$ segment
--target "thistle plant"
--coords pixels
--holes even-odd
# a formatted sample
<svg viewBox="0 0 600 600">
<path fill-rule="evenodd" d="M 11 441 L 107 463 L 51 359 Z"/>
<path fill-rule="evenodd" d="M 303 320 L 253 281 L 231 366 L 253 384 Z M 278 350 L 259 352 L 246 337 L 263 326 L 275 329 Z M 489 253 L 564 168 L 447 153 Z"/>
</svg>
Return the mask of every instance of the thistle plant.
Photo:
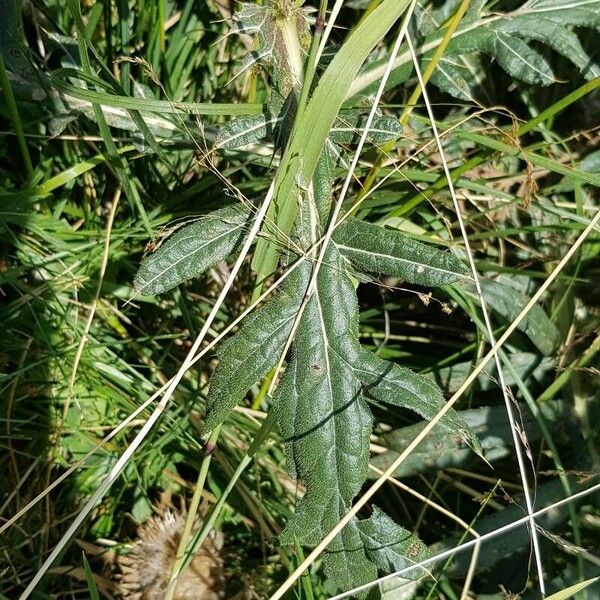
<svg viewBox="0 0 600 600">
<path fill-rule="evenodd" d="M 597 228 L 600 218 L 590 186 L 600 186 L 593 94 L 600 86 L 600 69 L 592 35 L 600 25 L 600 0 L 530 0 L 525 2 L 372 0 L 335 1 L 261 0 L 237 4 L 232 20 L 227 2 L 3 2 L 0 38 L 3 133 L 0 282 L 5 335 L 1 341 L 5 491 L 2 501 L 3 594 L 20 599 L 81 593 L 74 540 L 129 540 L 128 512 L 141 524 L 152 514 L 152 495 L 159 489 L 181 490 L 189 473 L 199 472 L 185 523 L 169 538 L 157 594 L 176 595 L 213 528 L 244 555 L 240 569 L 250 574 L 257 537 L 246 521 L 254 517 L 264 541 L 279 533 L 280 548 L 261 546 L 261 559 L 275 569 L 253 578 L 270 591 L 295 569 L 273 596 L 280 599 L 324 550 L 324 572 L 344 590 L 381 583 L 376 575 L 412 567 L 412 578 L 428 574 L 418 563 L 428 555 L 437 578 L 424 581 L 419 598 L 457 589 L 450 576 L 466 574 L 463 596 L 472 588 L 462 542 L 452 533 L 436 535 L 441 516 L 492 538 L 499 523 L 523 526 L 503 539 L 516 571 L 527 563 L 515 553 L 534 539 L 535 524 L 547 531 L 568 515 L 566 539 L 575 543 L 577 571 L 562 553 L 568 546 L 556 537 L 555 555 L 534 553 L 541 592 L 587 579 L 585 549 L 596 550 L 597 505 L 532 520 L 533 509 L 594 489 L 582 479 L 599 464 L 592 396 L 597 393 Z M 495 494 L 485 477 L 511 481 L 516 473 L 512 453 L 523 446 L 528 461 L 517 460 L 522 489 L 535 470 L 536 507 L 527 506 L 527 530 L 517 494 L 500 514 L 504 496 L 474 508 L 451 490 L 468 474 L 439 472 L 454 467 L 476 471 L 475 497 Z M 433 474 L 414 488 L 445 482 L 438 490 L 455 515 L 432 502 L 420 527 L 426 547 L 390 503 L 381 488 L 407 476 Z M 143 259 L 134 283 L 137 294 L 167 296 L 122 304 L 132 293 L 133 264 L 152 232 L 177 219 L 171 235 Z M 428 334 L 404 346 L 378 327 L 384 316 L 393 322 L 408 313 L 411 324 Z M 251 271 L 240 296 L 251 303 L 238 316 L 222 309 L 224 300 L 251 257 Z M 408 289 L 386 298 L 384 310 L 367 298 L 359 317 L 358 296 L 369 282 Z M 478 589 L 496 585 L 497 546 L 479 553 Z M 332 583 L 313 571 L 301 581 L 307 598 L 328 596 Z M 230 278 L 175 288 L 225 262 L 231 261 Z M 260 423 L 231 413 L 249 397 L 270 415 Z M 217 499 L 197 534 L 194 516 L 208 489 Z M 500 418 L 499 393 L 523 415 L 515 424 Z M 436 317 L 427 303 L 432 295 L 452 307 L 451 316 Z M 203 362 L 198 378 L 185 376 L 215 346 L 218 360 Z M 468 390 L 470 410 L 446 410 Z M 288 470 L 301 485 L 295 487 L 281 470 L 284 449 Z M 213 176 L 241 192 L 225 196 Z M 275 423 L 282 443 L 264 444 Z M 224 561 L 223 577 L 234 580 L 238 571 Z M 181 354 L 189 332 L 197 333 L 184 359 Z M 372 432 L 381 453 L 368 459 Z M 386 339 L 375 353 L 364 339 Z M 437 552 L 442 548 L 454 563 L 442 566 Z M 409 147 L 411 156 L 400 167 L 396 158 Z M 136 546 L 142 559 L 152 534 Z M 463 216 L 457 197 L 472 203 Z M 484 370 L 493 358 L 498 379 Z M 84 560 L 91 598 L 93 575 Z M 288 510 L 295 493 L 300 496 L 291 517 Z M 462 242 L 448 241 L 459 228 Z"/>
<path fill-rule="evenodd" d="M 246 61 L 246 68 L 257 62 L 269 69 L 274 91 L 263 115 L 239 118 L 221 128 L 217 136 L 216 148 L 228 149 L 267 139 L 284 152 L 276 177 L 275 208 L 264 225 L 253 263 L 261 282 L 272 275 L 274 268 L 295 269 L 272 298 L 244 320 L 240 328 L 218 351 L 219 363 L 210 381 L 205 428 L 207 432 L 222 424 L 251 387 L 276 367 L 283 355 L 287 362 L 271 401 L 285 446 L 290 472 L 306 484 L 306 492 L 279 538 L 282 544 L 316 545 L 344 515 L 366 479 L 373 419 L 369 407 L 371 401 L 412 410 L 428 420 L 437 414 L 445 402 L 442 393 L 431 380 L 404 367 L 382 359 L 360 346 L 356 282 L 380 275 L 394 276 L 412 284 L 430 287 L 458 284 L 469 279 L 466 267 L 455 255 L 416 241 L 403 234 L 344 215 L 324 253 L 313 288 L 309 290 L 317 249 L 332 216 L 332 199 L 336 170 L 345 164 L 346 149 L 360 134 L 367 116 L 359 109 L 330 110 L 332 122 L 321 128 L 325 136 L 310 154 L 291 154 L 299 139 L 311 134 L 304 122 L 329 75 L 335 72 L 342 50 L 324 71 L 302 114 L 297 111 L 303 77 L 298 52 L 308 52 L 310 13 L 295 2 L 268 2 L 263 6 L 243 4 L 236 18 L 235 30 L 257 34 L 258 48 Z M 236 204 L 215 211 L 182 229 L 144 260 L 135 279 L 135 289 L 142 294 L 162 293 L 224 260 L 243 244 L 253 213 L 252 207 Z M 374 580 L 379 570 L 398 569 L 426 555 L 426 546 L 377 508 L 368 519 L 354 520 L 331 544 L 326 555 L 326 570 L 343 590 Z M 395 139 L 402 129 L 395 118 L 379 114 L 369 132 L 369 142 L 379 143 Z M 440 424 L 449 435 L 459 435 L 477 450 L 478 444 L 466 423 L 452 410 Z M 370 19 L 392 18 L 403 11 L 387 1 Z M 285 164 L 298 170 L 293 176 L 286 171 Z"/>
<path fill-rule="evenodd" d="M 452 293 L 476 297 L 467 266 L 454 254 L 417 241 L 400 232 L 354 218 L 349 208 L 338 217 L 331 240 L 323 237 L 334 217 L 333 194 L 337 174 L 347 167 L 348 150 L 362 135 L 368 118 L 359 93 L 367 93 L 380 76 L 383 63 L 374 61 L 359 71 L 370 52 L 407 8 L 408 1 L 386 0 L 355 29 L 328 65 L 314 63 L 317 38 L 311 39 L 310 27 L 321 18 L 295 0 L 270 0 L 262 4 L 241 3 L 231 31 L 255 35 L 256 49 L 243 60 L 242 69 L 264 68 L 272 84 L 270 96 L 261 115 L 242 116 L 220 127 L 213 147 L 222 153 L 252 144 L 270 143 L 280 157 L 274 180 L 274 197 L 255 249 L 252 266 L 256 274 L 256 294 L 278 269 L 294 269 L 272 298 L 244 320 L 238 332 L 221 345 L 207 400 L 206 432 L 220 426 L 253 385 L 275 369 L 277 386 L 270 400 L 285 447 L 289 471 L 306 484 L 306 492 L 280 536 L 280 543 L 314 546 L 339 522 L 366 480 L 373 418 L 368 404 L 378 403 L 411 410 L 430 421 L 444 405 L 444 396 L 432 380 L 360 347 L 356 287 L 359 282 L 386 275 L 425 288 L 444 286 Z M 568 25 L 597 26 L 599 17 L 559 2 L 530 2 L 509 15 L 483 15 L 483 3 L 473 2 L 430 81 L 459 99 L 473 99 L 476 87 L 456 66 L 475 53 L 490 53 L 512 76 L 545 86 L 554 80 L 550 65 L 527 40 L 546 42 L 593 78 L 597 69 Z M 224 260 L 243 245 L 255 207 L 234 204 L 212 212 L 177 233 L 143 261 L 134 282 L 140 294 L 160 294 Z M 376 578 L 378 571 L 396 571 L 427 555 L 427 549 L 417 538 L 376 508 L 368 519 L 355 519 L 331 542 L 325 555 L 325 570 L 342 589 L 351 589 Z M 556 342 L 556 330 L 541 309 L 535 308 L 520 327 L 545 355 L 551 352 Z M 438 10 L 426 12 L 417 9 L 413 35 L 419 40 L 424 63 L 431 59 L 436 30 L 447 15 Z M 494 281 L 481 282 L 487 304 L 509 319 L 527 299 Z M 397 118 L 377 112 L 365 135 L 368 143 L 377 145 L 395 140 L 403 131 Z M 445 434 L 462 438 L 477 453 L 481 449 L 475 435 L 460 415 L 451 409 L 439 424 Z M 405 55 L 398 56 L 391 76 L 395 83 L 407 79 L 412 69 Z M 281 377 L 278 368 L 283 358 L 286 364 Z"/>
</svg>

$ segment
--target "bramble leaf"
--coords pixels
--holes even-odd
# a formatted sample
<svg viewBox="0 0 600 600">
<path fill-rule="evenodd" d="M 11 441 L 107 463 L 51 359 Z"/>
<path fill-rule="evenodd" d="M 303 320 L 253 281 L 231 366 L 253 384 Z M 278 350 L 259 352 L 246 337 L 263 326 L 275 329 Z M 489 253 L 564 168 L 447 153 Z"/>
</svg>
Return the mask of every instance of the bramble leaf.
<svg viewBox="0 0 600 600">
<path fill-rule="evenodd" d="M 154 295 L 165 292 L 186 280 L 199 275 L 232 253 L 242 242 L 245 236 L 246 226 L 250 217 L 248 211 L 239 204 L 214 211 L 195 222 L 182 228 L 165 242 L 153 253 L 143 258 L 134 280 L 134 288 L 138 294 Z"/>
</svg>

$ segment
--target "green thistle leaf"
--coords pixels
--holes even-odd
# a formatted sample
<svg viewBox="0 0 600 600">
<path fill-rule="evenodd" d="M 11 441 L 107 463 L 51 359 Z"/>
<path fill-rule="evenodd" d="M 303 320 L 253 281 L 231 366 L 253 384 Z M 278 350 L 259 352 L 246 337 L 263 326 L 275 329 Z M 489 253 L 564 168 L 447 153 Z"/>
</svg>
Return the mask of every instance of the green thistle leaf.
<svg viewBox="0 0 600 600">
<path fill-rule="evenodd" d="M 399 277 L 411 283 L 432 287 L 453 283 L 461 279 L 468 278 L 466 266 L 453 255 L 416 241 L 400 232 L 364 222 L 354 218 L 350 218 L 340 225 L 335 232 L 334 241 L 343 256 L 349 260 L 357 270 L 366 273 L 378 273 Z"/>
<path fill-rule="evenodd" d="M 303 298 L 310 274 L 310 266 L 306 264 L 299 267 L 291 274 L 273 299 L 245 319 L 239 331 L 222 345 L 218 353 L 219 363 L 211 379 L 207 405 L 206 429 L 211 430 L 226 419 L 230 412 L 244 397 L 252 385 L 266 375 L 279 359 L 284 348 Z"/>
<path fill-rule="evenodd" d="M 373 514 L 370 518 L 358 522 L 358 527 L 368 558 L 374 562 L 381 571 L 388 572 L 399 571 L 430 556 L 428 549 L 416 536 L 397 524 L 382 511 L 374 506 Z M 405 578 L 415 579 L 426 574 L 423 569 L 419 569 Z"/>
<path fill-rule="evenodd" d="M 186 280 L 199 275 L 220 261 L 228 257 L 243 241 L 250 216 L 247 210 L 238 204 L 212 212 L 180 230 L 170 238 L 157 250 L 143 259 L 134 280 L 134 287 L 137 294 L 154 295 L 166 292 Z"/>
</svg>

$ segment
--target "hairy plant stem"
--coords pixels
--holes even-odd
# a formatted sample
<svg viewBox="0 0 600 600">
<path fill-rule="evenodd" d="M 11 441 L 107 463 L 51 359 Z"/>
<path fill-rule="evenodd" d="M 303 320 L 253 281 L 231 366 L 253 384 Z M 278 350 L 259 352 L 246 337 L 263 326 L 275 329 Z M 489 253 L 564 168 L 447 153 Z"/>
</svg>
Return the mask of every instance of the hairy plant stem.
<svg viewBox="0 0 600 600">
<path fill-rule="evenodd" d="M 296 115 L 302 114 L 305 109 L 309 94 L 316 71 L 317 53 L 322 33 L 322 26 L 319 25 L 324 18 L 327 6 L 327 0 L 321 0 L 315 31 L 312 39 L 308 57 L 304 66 L 301 59 L 301 49 L 297 32 L 288 21 L 282 29 L 284 33 L 285 45 L 288 55 L 288 62 L 293 68 L 293 72 L 289 74 L 293 81 L 302 82 L 296 109 Z M 253 290 L 251 301 L 255 301 L 261 294 L 264 280 L 258 277 Z M 255 266 L 258 273 L 262 273 L 265 266 L 263 261 L 257 261 Z M 269 226 L 266 223 L 263 229 Z M 298 91 L 295 85 L 294 90 Z"/>
<path fill-rule="evenodd" d="M 177 577 L 181 574 L 191 558 L 194 554 L 195 550 L 193 546 L 188 549 L 188 542 L 191 536 L 193 526 L 195 521 L 202 496 L 212 457 L 213 452 L 218 440 L 222 426 L 217 426 L 210 434 L 208 439 L 204 446 L 204 453 L 192 499 L 188 508 L 183 529 L 177 550 L 176 558 L 172 568 L 171 575 L 168 588 L 165 595 L 165 600 L 172 600 L 176 589 Z"/>
<path fill-rule="evenodd" d="M 308 57 L 305 64 L 304 75 L 300 97 L 298 103 L 298 114 L 305 109 L 309 94 L 313 83 L 318 61 L 318 51 L 322 37 L 325 18 L 328 0 L 321 0 L 318 14 L 315 26 L 315 31 L 312 39 Z"/>
</svg>

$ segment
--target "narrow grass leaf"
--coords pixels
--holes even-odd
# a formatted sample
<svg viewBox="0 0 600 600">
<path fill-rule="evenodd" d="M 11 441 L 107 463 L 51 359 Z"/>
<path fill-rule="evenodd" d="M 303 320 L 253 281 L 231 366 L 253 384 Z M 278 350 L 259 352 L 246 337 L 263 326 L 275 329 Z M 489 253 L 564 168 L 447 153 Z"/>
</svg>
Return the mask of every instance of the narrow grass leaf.
<svg viewBox="0 0 600 600">
<path fill-rule="evenodd" d="M 573 597 L 573 596 L 589 587 L 590 586 L 600 581 L 600 577 L 594 577 L 565 588 L 564 589 L 549 596 L 547 596 L 545 600 L 566 600 Z"/>
<path fill-rule="evenodd" d="M 87 585 L 91 600 L 100 600 L 99 593 L 95 582 L 93 573 L 88 561 L 84 553 L 83 552 L 82 557 Z"/>
</svg>

